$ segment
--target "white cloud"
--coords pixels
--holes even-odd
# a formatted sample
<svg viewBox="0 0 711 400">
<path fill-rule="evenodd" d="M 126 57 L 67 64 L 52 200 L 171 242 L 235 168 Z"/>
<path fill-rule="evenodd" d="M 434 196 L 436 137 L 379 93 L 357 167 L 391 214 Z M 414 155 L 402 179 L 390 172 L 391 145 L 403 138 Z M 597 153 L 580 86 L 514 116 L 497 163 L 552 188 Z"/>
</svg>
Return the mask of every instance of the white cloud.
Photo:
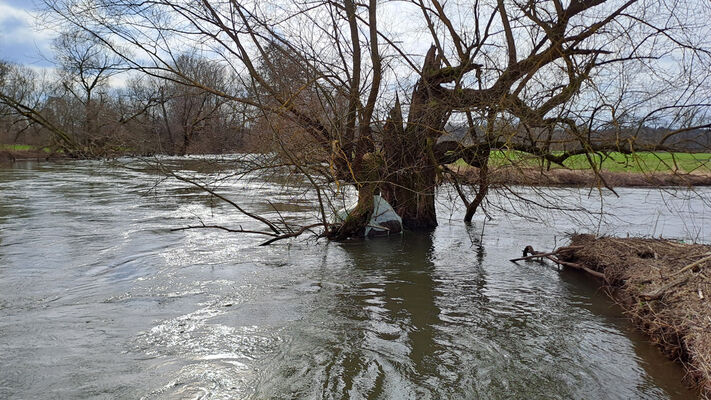
<svg viewBox="0 0 711 400">
<path fill-rule="evenodd" d="M 19 63 L 35 63 L 43 61 L 43 56 L 47 58 L 50 54 L 51 41 L 57 35 L 51 30 L 38 25 L 38 12 L 33 10 L 25 9 L 8 4 L 0 0 L 0 57 L 9 59 Z"/>
</svg>

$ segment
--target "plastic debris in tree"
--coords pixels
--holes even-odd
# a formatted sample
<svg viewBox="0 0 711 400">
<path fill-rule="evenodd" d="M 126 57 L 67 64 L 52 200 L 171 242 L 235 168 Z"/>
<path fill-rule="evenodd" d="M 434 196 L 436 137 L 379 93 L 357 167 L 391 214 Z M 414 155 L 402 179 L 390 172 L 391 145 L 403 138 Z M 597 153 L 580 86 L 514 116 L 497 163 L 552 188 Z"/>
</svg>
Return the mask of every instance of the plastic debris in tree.
<svg viewBox="0 0 711 400">
<path fill-rule="evenodd" d="M 365 228 L 364 235 L 366 237 L 388 236 L 388 235 L 402 232 L 402 218 L 397 214 L 389 203 L 379 195 L 374 195 L 374 199 L 373 203 L 374 209 L 368 224 Z M 357 204 L 353 204 L 336 212 L 334 216 L 335 222 L 339 223 L 344 221 Z"/>
</svg>

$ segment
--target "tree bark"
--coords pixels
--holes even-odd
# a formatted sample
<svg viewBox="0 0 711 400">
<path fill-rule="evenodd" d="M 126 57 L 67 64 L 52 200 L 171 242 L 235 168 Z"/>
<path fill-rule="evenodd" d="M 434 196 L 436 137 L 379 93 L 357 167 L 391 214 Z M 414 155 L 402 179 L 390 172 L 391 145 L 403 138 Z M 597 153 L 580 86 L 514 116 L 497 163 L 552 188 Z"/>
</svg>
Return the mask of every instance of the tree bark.
<svg viewBox="0 0 711 400">
<path fill-rule="evenodd" d="M 481 204 L 486 196 L 488 192 L 489 185 L 488 176 L 488 154 L 480 164 L 479 177 L 479 181 L 478 183 L 479 189 L 473 201 L 466 206 L 466 211 L 464 219 L 465 222 L 471 222 L 474 215 L 477 209 Z"/>
<path fill-rule="evenodd" d="M 374 202 L 374 185 L 370 184 L 366 184 L 359 189 L 358 198 L 358 203 L 355 208 L 351 211 L 343 223 L 336 229 L 329 232 L 328 239 L 339 241 L 354 237 L 363 237 L 365 234 L 365 229 L 369 222 L 373 212 Z"/>
<path fill-rule="evenodd" d="M 423 65 L 422 74 L 413 91 L 408 116 L 407 124 L 403 129 L 402 111 L 398 100 L 384 128 L 383 148 L 386 162 L 384 184 L 381 191 L 382 196 L 389 202 L 402 219 L 404 228 L 411 230 L 428 230 L 437 226 L 435 203 L 435 190 L 437 183 L 436 169 L 437 165 L 432 148 L 443 130 L 451 109 L 440 102 L 433 92 L 437 90 L 438 82 L 431 82 L 430 76 L 440 71 L 440 60 L 436 53 L 436 49 L 433 45 L 427 54 Z"/>
<path fill-rule="evenodd" d="M 186 128 L 183 133 L 183 135 L 182 142 L 178 151 L 178 155 L 183 156 L 187 154 L 189 146 L 190 146 L 191 139 L 191 135 L 190 131 Z"/>
</svg>

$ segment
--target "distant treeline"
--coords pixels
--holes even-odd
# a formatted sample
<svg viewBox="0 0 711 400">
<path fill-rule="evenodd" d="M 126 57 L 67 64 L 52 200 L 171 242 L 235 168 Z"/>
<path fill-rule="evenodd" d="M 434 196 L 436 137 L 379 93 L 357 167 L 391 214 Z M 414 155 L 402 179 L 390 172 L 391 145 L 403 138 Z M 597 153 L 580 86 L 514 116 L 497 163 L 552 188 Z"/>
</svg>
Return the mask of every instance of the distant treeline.
<svg viewBox="0 0 711 400">
<path fill-rule="evenodd" d="M 177 77 L 119 74 L 119 64 L 104 56 L 86 60 L 67 60 L 66 65 L 55 73 L 43 75 L 28 67 L 0 62 L 0 144 L 23 144 L 60 150 L 70 149 L 84 155 L 217 153 L 256 150 L 259 146 L 257 138 L 250 134 L 255 128 L 257 114 L 243 103 L 232 101 L 225 94 L 250 95 L 218 67 L 209 61 L 195 57 L 185 56 L 177 59 L 175 68 L 192 76 L 197 76 L 202 82 L 181 82 Z M 109 85 L 110 79 L 123 79 L 122 85 Z M 224 93 L 216 93 L 199 87 L 220 88 Z"/>
</svg>

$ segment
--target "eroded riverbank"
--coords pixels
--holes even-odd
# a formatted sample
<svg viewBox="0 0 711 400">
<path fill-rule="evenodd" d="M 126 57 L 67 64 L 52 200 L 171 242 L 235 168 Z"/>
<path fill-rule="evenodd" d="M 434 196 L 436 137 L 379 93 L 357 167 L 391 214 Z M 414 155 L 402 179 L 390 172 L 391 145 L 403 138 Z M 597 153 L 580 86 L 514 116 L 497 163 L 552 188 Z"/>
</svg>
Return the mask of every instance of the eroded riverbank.
<svg viewBox="0 0 711 400">
<path fill-rule="evenodd" d="M 580 170 L 557 168 L 547 170 L 538 168 L 522 167 L 499 167 L 490 171 L 490 183 L 496 185 L 518 185 L 591 187 L 604 186 L 600 179 L 601 176 L 605 183 L 613 188 L 622 187 L 667 187 L 676 186 L 681 187 L 704 186 L 711 186 L 711 173 L 700 171 L 692 173 L 680 172 L 619 172 L 601 171 L 598 176 L 592 169 Z M 475 167 L 459 167 L 451 167 L 460 177 L 463 181 L 477 184 L 479 177 L 479 169 Z"/>
<path fill-rule="evenodd" d="M 711 298 L 711 278 L 709 267 L 711 263 L 711 245 L 681 243 L 671 240 L 602 237 L 598 239 L 591 235 L 577 235 L 572 237 L 568 250 L 560 253 L 560 259 L 581 265 L 603 274 L 606 288 L 614 299 L 619 302 L 637 326 L 652 339 L 668 357 L 681 363 L 688 370 L 687 381 L 699 387 L 703 399 L 711 398 Z"/>
</svg>

